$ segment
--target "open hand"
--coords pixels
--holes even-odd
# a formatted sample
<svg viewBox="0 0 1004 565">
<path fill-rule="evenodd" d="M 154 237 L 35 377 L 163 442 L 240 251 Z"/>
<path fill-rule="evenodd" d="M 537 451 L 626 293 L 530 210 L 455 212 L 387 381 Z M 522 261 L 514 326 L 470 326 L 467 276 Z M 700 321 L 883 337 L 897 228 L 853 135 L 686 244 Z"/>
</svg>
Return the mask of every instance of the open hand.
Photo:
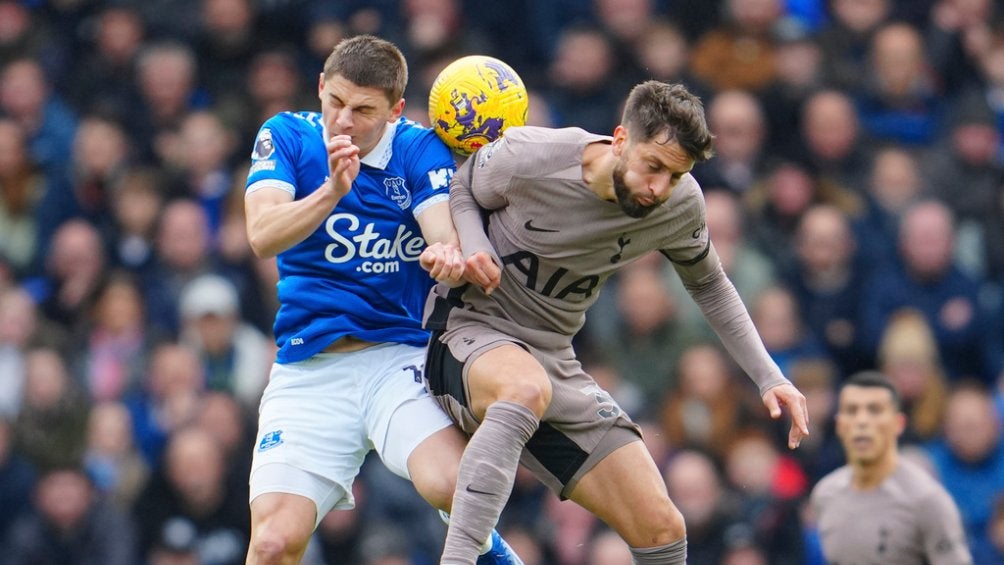
<svg viewBox="0 0 1004 565">
<path fill-rule="evenodd" d="M 768 409 L 772 419 L 779 419 L 782 414 L 782 407 L 787 407 L 790 413 L 792 424 L 789 432 L 788 447 L 793 450 L 799 446 L 801 439 L 809 435 L 808 423 L 809 419 L 805 397 L 792 385 L 787 383 L 767 390 L 763 395 L 762 401 Z"/>
</svg>

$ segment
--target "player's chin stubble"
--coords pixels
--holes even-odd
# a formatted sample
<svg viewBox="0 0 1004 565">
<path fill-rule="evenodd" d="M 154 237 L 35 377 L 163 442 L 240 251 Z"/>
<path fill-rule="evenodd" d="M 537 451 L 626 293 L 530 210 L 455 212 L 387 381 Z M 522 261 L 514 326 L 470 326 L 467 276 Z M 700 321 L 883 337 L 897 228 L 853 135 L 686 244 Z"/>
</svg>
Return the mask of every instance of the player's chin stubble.
<svg viewBox="0 0 1004 565">
<path fill-rule="evenodd" d="M 624 179 L 625 175 L 625 167 L 619 162 L 614 168 L 612 175 L 613 185 L 618 203 L 624 213 L 633 218 L 643 218 L 650 214 L 659 204 L 655 204 L 647 206 L 641 204 L 634 200 L 628 187 Z"/>
</svg>

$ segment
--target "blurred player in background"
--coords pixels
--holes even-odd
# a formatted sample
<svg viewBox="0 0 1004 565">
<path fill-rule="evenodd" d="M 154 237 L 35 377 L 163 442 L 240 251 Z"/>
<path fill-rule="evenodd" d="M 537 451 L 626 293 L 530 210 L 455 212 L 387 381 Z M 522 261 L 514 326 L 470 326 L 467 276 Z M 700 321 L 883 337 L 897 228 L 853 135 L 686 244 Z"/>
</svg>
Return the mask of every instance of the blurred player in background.
<svg viewBox="0 0 1004 565">
<path fill-rule="evenodd" d="M 449 510 L 464 438 L 425 391 L 422 376 L 428 334 L 419 323 L 422 305 L 434 278 L 449 285 L 458 283 L 464 267 L 448 207 L 448 185 L 456 167 L 451 153 L 432 131 L 401 118 L 408 69 L 402 54 L 392 43 L 370 36 L 358 36 L 339 43 L 328 58 L 318 84 L 322 112 L 281 113 L 267 120 L 257 134 L 246 190 L 247 234 L 258 257 L 278 256 L 280 308 L 273 327 L 279 349 L 259 410 L 259 426 L 250 478 L 252 532 L 247 563 L 296 563 L 301 559 L 314 528 L 329 510 L 353 507 L 352 484 L 368 451 L 375 449 L 389 470 L 412 480 L 420 494 L 436 508 Z M 478 563 L 520 563 L 497 534 L 486 534 Z M 428 243 L 438 260 L 420 264 L 419 256 Z"/>
<path fill-rule="evenodd" d="M 826 563 L 881 563 L 891 565 L 968 565 L 972 563 L 959 511 L 948 492 L 928 471 L 900 457 L 896 442 L 906 426 L 906 416 L 902 413 L 899 393 L 882 373 L 868 371 L 854 374 L 841 386 L 836 417 L 836 432 L 844 447 L 848 464 L 823 477 L 812 491 L 811 501 Z"/>
<path fill-rule="evenodd" d="M 712 140 L 700 101 L 683 87 L 650 80 L 633 88 L 613 137 L 592 134 L 580 129 L 510 128 L 502 138 L 482 148 L 460 168 L 451 186 L 451 206 L 466 261 L 464 278 L 474 284 L 456 288 L 438 284 L 426 308 L 427 326 L 434 331 L 426 368 L 430 388 L 464 430 L 473 435 L 463 457 L 442 564 L 473 564 L 481 540 L 489 534 L 510 494 L 519 459 L 560 496 L 571 499 L 600 517 L 629 543 L 636 564 L 678 564 L 686 561 L 685 525 L 642 438 L 638 427 L 580 366 L 571 344 L 605 280 L 620 267 L 657 249 L 671 261 L 689 291 L 734 358 L 758 386 L 764 403 L 776 419 L 785 406 L 793 419 L 788 444 L 793 449 L 809 431 L 804 398 L 782 374 L 765 349 L 732 283 L 728 280 L 707 234 L 703 194 L 690 172 L 696 161 L 710 158 Z M 442 249 L 428 249 L 425 254 L 445 253 Z"/>
</svg>

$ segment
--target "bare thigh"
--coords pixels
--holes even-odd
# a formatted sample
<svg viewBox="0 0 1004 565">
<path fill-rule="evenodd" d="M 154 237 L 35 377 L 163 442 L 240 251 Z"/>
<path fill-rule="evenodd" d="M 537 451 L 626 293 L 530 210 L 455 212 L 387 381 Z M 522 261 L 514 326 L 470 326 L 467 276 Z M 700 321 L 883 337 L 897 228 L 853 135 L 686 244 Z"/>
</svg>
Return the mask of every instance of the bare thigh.
<svg viewBox="0 0 1004 565">
<path fill-rule="evenodd" d="M 633 547 L 649 547 L 666 544 L 682 536 L 682 518 L 670 499 L 663 479 L 643 442 L 639 440 L 622 446 L 603 459 L 583 476 L 569 494 L 569 498 L 593 513 L 616 531 Z"/>
</svg>

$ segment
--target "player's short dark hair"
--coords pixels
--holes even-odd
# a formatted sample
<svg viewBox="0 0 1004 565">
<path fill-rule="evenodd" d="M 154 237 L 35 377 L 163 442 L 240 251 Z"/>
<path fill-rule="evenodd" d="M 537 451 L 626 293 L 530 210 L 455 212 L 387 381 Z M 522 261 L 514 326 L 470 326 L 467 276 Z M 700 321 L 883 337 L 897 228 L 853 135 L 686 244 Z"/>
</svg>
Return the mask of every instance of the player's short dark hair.
<svg viewBox="0 0 1004 565">
<path fill-rule="evenodd" d="M 666 141 L 676 141 L 687 154 L 697 161 L 705 161 L 713 156 L 712 136 L 706 120 L 703 105 L 699 98 L 691 93 L 681 84 L 670 84 L 650 79 L 637 85 L 631 91 L 626 102 L 621 122 L 628 130 L 630 136 L 636 141 L 649 141 L 664 133 L 667 137 Z"/>
<path fill-rule="evenodd" d="M 889 391 L 893 404 L 896 410 L 900 410 L 902 401 L 899 392 L 888 378 L 883 374 L 877 371 L 862 371 L 852 375 L 842 384 L 841 389 L 850 386 L 854 386 L 868 388 L 882 388 Z"/>
<path fill-rule="evenodd" d="M 339 42 L 328 57 L 325 63 L 323 72 L 326 82 L 336 76 L 340 76 L 361 87 L 377 88 L 383 91 L 392 105 L 402 98 L 408 79 L 408 69 L 404 55 L 393 43 L 370 35 L 359 35 Z"/>
</svg>

